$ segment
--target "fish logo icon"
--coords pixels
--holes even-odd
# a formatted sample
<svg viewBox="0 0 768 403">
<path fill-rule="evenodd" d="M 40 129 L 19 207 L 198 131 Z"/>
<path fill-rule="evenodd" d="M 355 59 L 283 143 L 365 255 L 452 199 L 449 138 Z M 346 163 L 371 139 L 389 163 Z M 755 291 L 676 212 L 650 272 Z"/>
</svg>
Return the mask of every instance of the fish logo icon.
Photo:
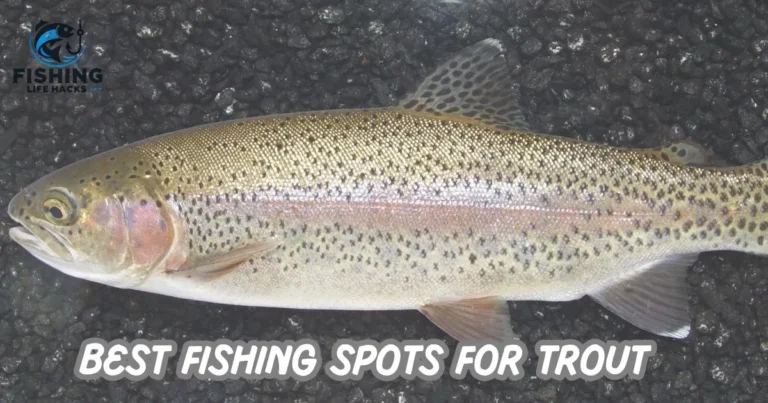
<svg viewBox="0 0 768 403">
<path fill-rule="evenodd" d="M 29 44 L 30 50 L 35 59 L 43 65 L 52 68 L 61 68 L 70 66 L 77 62 L 82 56 L 85 50 L 85 44 L 83 40 L 84 31 L 82 27 L 82 21 L 78 21 L 78 29 L 63 23 L 53 23 L 41 20 L 30 34 L 29 39 Z"/>
</svg>

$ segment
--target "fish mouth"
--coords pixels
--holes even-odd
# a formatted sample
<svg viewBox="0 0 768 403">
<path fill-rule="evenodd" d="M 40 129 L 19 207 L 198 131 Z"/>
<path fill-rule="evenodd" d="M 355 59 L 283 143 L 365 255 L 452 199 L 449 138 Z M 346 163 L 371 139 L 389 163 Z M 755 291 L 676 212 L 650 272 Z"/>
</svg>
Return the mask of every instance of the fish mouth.
<svg viewBox="0 0 768 403">
<path fill-rule="evenodd" d="M 12 240 L 16 242 L 35 257 L 44 263 L 67 275 L 87 280 L 104 283 L 105 282 L 93 266 L 79 260 L 75 256 L 64 240 L 58 234 L 42 225 L 36 225 L 30 228 L 24 223 L 20 223 L 23 225 L 9 229 L 9 234 Z"/>
<path fill-rule="evenodd" d="M 23 190 L 14 196 L 8 206 L 7 213 L 11 219 L 20 225 L 9 230 L 9 234 L 10 238 L 39 259 L 47 262 L 51 261 L 62 262 L 72 262 L 74 257 L 68 245 L 68 242 L 43 220 L 33 217 L 23 215 L 23 211 L 20 207 L 26 202 L 29 204 L 28 194 L 26 189 L 21 189 Z"/>
<path fill-rule="evenodd" d="M 44 261 L 73 262 L 73 257 L 69 249 L 59 235 L 44 226 L 38 226 L 38 230 L 34 232 L 22 223 L 22 226 L 13 227 L 9 231 L 10 238 L 39 259 Z"/>
<path fill-rule="evenodd" d="M 80 254 L 65 237 L 60 234 L 45 221 L 35 217 L 26 217 L 22 220 L 19 216 L 12 214 L 13 208 L 9 208 L 9 214 L 14 221 L 21 225 L 9 229 L 9 237 L 39 260 L 57 270 L 73 277 L 122 288 L 135 288 L 143 282 L 146 276 L 140 276 L 131 270 L 120 270 L 116 273 L 104 271 L 100 265 L 88 261 L 87 257 Z M 15 206 L 12 201 L 11 206 Z"/>
</svg>

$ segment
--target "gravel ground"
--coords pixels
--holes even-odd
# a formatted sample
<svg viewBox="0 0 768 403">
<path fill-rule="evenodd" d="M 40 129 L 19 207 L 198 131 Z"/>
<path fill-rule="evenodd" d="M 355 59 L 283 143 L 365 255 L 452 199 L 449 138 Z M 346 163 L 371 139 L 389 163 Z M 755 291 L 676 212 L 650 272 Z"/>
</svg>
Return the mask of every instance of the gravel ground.
<svg viewBox="0 0 768 403">
<path fill-rule="evenodd" d="M 92 154 L 164 132 L 225 119 L 304 110 L 390 106 L 443 58 L 480 39 L 493 36 L 506 43 L 511 69 L 521 86 L 522 105 L 537 131 L 622 146 L 652 146 L 688 137 L 710 148 L 734 165 L 762 158 L 768 150 L 768 3 L 758 0 L 517 0 L 443 4 L 422 0 L 294 0 L 246 1 L 242 0 L 36 1 L 2 0 L 0 12 L 0 206 L 5 206 L 16 191 L 41 175 Z M 359 382 L 334 382 L 322 374 L 310 381 L 239 381 L 211 382 L 177 379 L 170 371 L 163 381 L 78 381 L 72 376 L 79 343 L 87 337 L 173 339 L 181 346 L 186 340 L 316 338 L 326 361 L 337 338 L 444 338 L 451 349 L 456 344 L 416 312 L 331 312 L 233 307 L 187 301 L 111 288 L 65 276 L 39 262 L 9 240 L 6 229 L 12 226 L 3 208 L 0 214 L 0 401 L 64 400 L 73 401 L 443 402 L 554 401 L 768 401 L 768 260 L 736 253 L 705 253 L 689 272 L 694 322 L 692 335 L 684 342 L 655 337 L 626 323 L 587 299 L 569 303 L 513 303 L 513 322 L 531 351 L 537 339 L 655 339 L 659 347 L 643 381 L 542 381 L 535 379 L 536 355 L 525 364 L 529 377 L 517 382 L 458 381 L 446 376 L 436 382 L 406 381 L 382 382 L 368 375 Z M 12 67 L 35 67 L 26 43 L 31 28 L 41 19 L 71 22 L 83 18 L 89 50 L 79 65 L 105 68 L 104 91 L 77 95 L 26 94 L 24 85 L 12 83 Z"/>
</svg>

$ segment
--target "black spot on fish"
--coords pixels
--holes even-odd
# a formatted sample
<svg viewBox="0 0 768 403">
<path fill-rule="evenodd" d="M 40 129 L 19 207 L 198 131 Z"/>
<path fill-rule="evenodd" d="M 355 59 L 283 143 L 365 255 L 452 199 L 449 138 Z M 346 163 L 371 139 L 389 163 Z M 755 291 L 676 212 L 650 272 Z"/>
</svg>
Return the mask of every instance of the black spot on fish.
<svg viewBox="0 0 768 403">
<path fill-rule="evenodd" d="M 474 254 L 470 254 L 469 256 L 469 260 L 471 264 L 474 264 L 476 262 L 477 256 Z"/>
</svg>

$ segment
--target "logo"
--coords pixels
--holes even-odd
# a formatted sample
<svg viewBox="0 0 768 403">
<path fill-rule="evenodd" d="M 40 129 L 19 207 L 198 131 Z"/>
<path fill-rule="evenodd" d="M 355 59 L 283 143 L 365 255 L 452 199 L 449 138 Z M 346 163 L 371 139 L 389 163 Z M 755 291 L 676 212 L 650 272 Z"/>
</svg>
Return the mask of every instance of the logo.
<svg viewBox="0 0 768 403">
<path fill-rule="evenodd" d="M 27 92 L 40 93 L 79 93 L 91 91 L 101 91 L 102 87 L 91 85 L 103 83 L 103 72 L 101 68 L 95 67 L 75 67 L 82 59 L 86 49 L 85 32 L 82 20 L 77 21 L 77 29 L 72 25 L 61 22 L 49 22 L 41 19 L 35 26 L 28 36 L 28 46 L 32 56 L 43 67 L 35 68 L 13 68 L 13 83 L 25 83 Z"/>
<path fill-rule="evenodd" d="M 45 21 L 40 21 L 32 32 L 29 37 L 29 48 L 36 60 L 45 66 L 55 68 L 63 68 L 72 65 L 78 61 L 84 53 L 85 47 L 83 40 L 84 31 L 82 28 L 82 21 L 79 21 L 79 27 L 76 32 L 72 26 L 62 23 L 49 23 Z"/>
</svg>

